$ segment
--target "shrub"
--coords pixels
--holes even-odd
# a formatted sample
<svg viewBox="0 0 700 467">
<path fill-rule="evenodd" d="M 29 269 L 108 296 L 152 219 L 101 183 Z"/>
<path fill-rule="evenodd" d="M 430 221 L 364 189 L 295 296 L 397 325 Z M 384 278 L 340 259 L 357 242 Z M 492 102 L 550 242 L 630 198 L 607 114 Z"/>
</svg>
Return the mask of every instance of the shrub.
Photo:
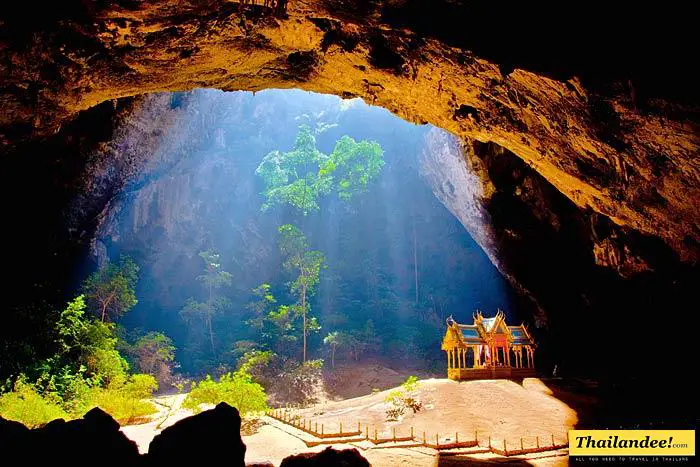
<svg viewBox="0 0 700 467">
<path fill-rule="evenodd" d="M 409 376 L 406 381 L 402 384 L 402 388 L 407 392 L 411 392 L 415 391 L 418 387 L 418 378 L 415 376 Z"/>
<path fill-rule="evenodd" d="M 65 410 L 74 418 L 80 417 L 94 407 L 98 407 L 108 413 L 121 424 L 131 424 L 146 421 L 147 416 L 157 412 L 156 407 L 145 399 L 151 396 L 158 387 L 155 378 L 150 375 L 136 374 L 129 377 L 123 377 L 112 380 L 106 388 L 98 385 L 91 385 L 88 381 L 76 378 L 69 387 L 64 404 Z"/>
<path fill-rule="evenodd" d="M 227 373 L 221 376 L 218 381 L 214 381 L 209 375 L 203 380 L 198 383 L 192 383 L 192 388 L 182 405 L 183 408 L 192 409 L 196 414 L 202 410 L 201 404 L 217 404 L 223 401 L 238 409 L 241 415 L 253 412 L 261 412 L 267 408 L 265 391 L 262 386 L 252 380 L 251 376 L 243 370 L 239 370 L 233 373 Z"/>
<path fill-rule="evenodd" d="M 54 394 L 47 394 L 43 397 L 37 390 L 35 385 L 27 383 L 24 377 L 20 377 L 10 391 L 4 394 L 0 395 L 0 415 L 6 419 L 17 421 L 31 428 L 42 426 L 52 420 L 59 418 L 69 419 L 68 414 L 60 407 L 60 399 Z"/>
<path fill-rule="evenodd" d="M 386 411 L 386 417 L 387 421 L 397 421 L 405 412 L 409 407 L 415 414 L 422 409 L 422 403 L 413 393 L 418 389 L 418 379 L 414 376 L 410 376 L 402 385 L 399 389 L 392 390 L 384 400 L 392 405 Z"/>
<path fill-rule="evenodd" d="M 87 393 L 76 416 L 82 415 L 93 407 L 98 407 L 105 411 L 121 424 L 130 424 L 147 421 L 149 415 L 157 412 L 156 408 L 151 402 L 144 400 L 152 395 L 158 386 L 155 378 L 150 375 L 136 374 L 126 378 L 113 381 L 105 388 L 93 387 Z"/>
<path fill-rule="evenodd" d="M 307 405 L 316 401 L 322 384 L 322 378 L 323 360 L 309 360 L 303 363 L 299 364 L 293 361 L 288 361 L 276 379 L 273 386 L 278 402 L 295 403 Z"/>
</svg>

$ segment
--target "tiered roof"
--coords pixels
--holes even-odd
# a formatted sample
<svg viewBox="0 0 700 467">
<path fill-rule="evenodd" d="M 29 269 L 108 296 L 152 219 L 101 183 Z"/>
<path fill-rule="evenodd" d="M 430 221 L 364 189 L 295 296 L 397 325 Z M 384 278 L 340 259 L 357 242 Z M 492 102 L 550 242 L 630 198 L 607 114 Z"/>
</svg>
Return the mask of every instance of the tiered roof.
<svg viewBox="0 0 700 467">
<path fill-rule="evenodd" d="M 456 346 L 475 345 L 484 345 L 490 337 L 499 334 L 505 334 L 509 342 L 513 345 L 527 345 L 534 346 L 535 342 L 524 324 L 516 326 L 508 326 L 505 319 L 505 314 L 499 309 L 494 317 L 484 318 L 480 311 L 473 313 L 474 324 L 470 325 L 459 324 L 450 316 L 447 321 L 448 331 L 443 341 L 442 349 L 448 349 Z"/>
</svg>

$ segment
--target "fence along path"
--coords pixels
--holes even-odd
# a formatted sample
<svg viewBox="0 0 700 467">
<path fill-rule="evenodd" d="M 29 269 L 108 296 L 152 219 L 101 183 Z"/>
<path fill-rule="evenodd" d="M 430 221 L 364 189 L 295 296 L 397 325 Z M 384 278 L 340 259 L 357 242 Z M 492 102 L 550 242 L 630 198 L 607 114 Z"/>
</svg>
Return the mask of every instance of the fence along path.
<svg viewBox="0 0 700 467">
<path fill-rule="evenodd" d="M 483 442 L 485 447 L 481 452 L 490 452 L 503 456 L 510 456 L 558 450 L 568 448 L 568 440 L 558 443 L 553 434 L 547 440 L 540 437 L 520 437 L 519 443 L 509 443 L 506 439 L 492 440 L 491 436 L 482 436 L 480 441 L 478 431 L 473 432 L 473 437 L 469 438 L 463 437 L 460 433 L 448 434 L 444 433 L 442 438 L 440 433 L 430 433 L 416 431 L 412 426 L 409 433 L 398 433 L 394 427 L 391 437 L 379 437 L 377 428 L 360 422 L 350 427 L 343 426 L 342 422 L 338 422 L 338 431 L 329 431 L 324 424 L 295 415 L 289 409 L 271 409 L 265 413 L 269 417 L 299 430 L 317 439 L 301 439 L 310 447 L 322 444 L 331 444 L 354 443 L 362 441 L 367 441 L 378 447 L 386 448 L 395 447 L 423 447 L 439 450 L 447 450 L 465 448 L 480 448 Z"/>
</svg>

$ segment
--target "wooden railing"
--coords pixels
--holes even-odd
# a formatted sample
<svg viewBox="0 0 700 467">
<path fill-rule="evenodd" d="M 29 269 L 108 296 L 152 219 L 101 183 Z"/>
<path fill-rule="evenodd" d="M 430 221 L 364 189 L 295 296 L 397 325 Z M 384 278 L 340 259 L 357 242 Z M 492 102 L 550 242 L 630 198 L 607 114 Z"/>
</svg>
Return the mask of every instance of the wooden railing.
<svg viewBox="0 0 700 467">
<path fill-rule="evenodd" d="M 439 433 L 429 434 L 424 431 L 420 432 L 421 436 L 410 426 L 410 432 L 401 434 L 393 427 L 391 437 L 380 437 L 376 427 L 370 428 L 369 424 L 358 422 L 356 426 L 348 427 L 344 430 L 342 422 L 338 422 L 338 431 L 328 431 L 323 423 L 304 418 L 294 414 L 288 409 L 273 409 L 266 412 L 267 416 L 300 430 L 319 439 L 304 442 L 310 447 L 322 444 L 335 444 L 368 441 L 377 446 L 384 445 L 388 443 L 402 443 L 400 447 L 425 447 L 440 450 L 445 450 L 459 448 L 476 448 L 480 446 L 479 433 L 475 431 L 472 439 L 460 436 L 459 432 L 454 433 L 454 438 L 441 439 Z M 568 447 L 568 440 L 563 443 L 557 443 L 553 434 L 548 439 L 537 437 L 520 437 L 519 444 L 508 443 L 505 438 L 494 443 L 488 435 L 488 447 L 484 446 L 483 452 L 491 452 L 504 456 L 511 456 L 564 449 Z M 481 438 L 485 444 L 487 438 Z"/>
</svg>

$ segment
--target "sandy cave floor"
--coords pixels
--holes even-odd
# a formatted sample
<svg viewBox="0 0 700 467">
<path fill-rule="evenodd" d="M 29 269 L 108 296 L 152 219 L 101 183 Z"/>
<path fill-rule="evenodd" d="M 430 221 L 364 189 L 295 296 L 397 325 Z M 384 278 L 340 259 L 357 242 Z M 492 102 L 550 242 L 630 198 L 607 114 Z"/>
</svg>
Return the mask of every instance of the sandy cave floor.
<svg viewBox="0 0 700 467">
<path fill-rule="evenodd" d="M 412 426 L 417 437 L 421 437 L 424 430 L 430 440 L 438 434 L 441 443 L 453 441 L 458 431 L 461 439 L 472 439 L 476 429 L 482 445 L 487 445 L 489 434 L 494 445 L 500 446 L 505 438 L 509 446 L 518 447 L 522 436 L 526 447 L 535 444 L 535 436 L 539 436 L 542 444 L 553 435 L 558 443 L 563 442 L 577 421 L 576 412 L 561 401 L 551 396 L 548 389 L 539 379 L 525 379 L 522 385 L 508 380 L 457 382 L 444 379 L 422 380 L 415 394 L 423 404 L 423 409 L 414 414 L 409 412 L 395 422 L 386 422 L 387 391 L 341 401 L 327 401 L 293 413 L 324 426 L 326 431 L 337 431 L 339 423 L 357 430 L 358 420 L 364 433 L 366 425 L 371 437 L 376 429 L 379 437 L 390 437 L 396 428 L 397 436 L 409 433 Z M 302 439 L 309 438 L 299 431 L 263 416 L 266 423 L 255 434 L 242 437 L 247 447 L 246 461 L 270 461 L 277 467 L 285 457 L 293 454 L 323 450 L 326 446 L 308 448 Z M 344 444 L 333 445 L 338 449 L 357 447 L 373 466 L 435 466 L 460 465 L 468 459 L 459 456 L 439 457 L 435 450 L 423 448 L 391 448 L 377 449 L 368 441 L 352 445 Z M 153 399 L 160 411 L 150 423 L 122 427 L 122 432 L 137 443 L 141 452 L 147 452 L 149 442 L 164 428 L 190 415 L 190 411 L 179 408 L 186 395 L 181 394 Z M 567 465 L 566 450 L 526 456 L 528 463 L 539 465 Z M 469 454 L 462 450 L 461 455 L 468 455 L 474 460 L 497 460 L 494 454 Z"/>
</svg>

